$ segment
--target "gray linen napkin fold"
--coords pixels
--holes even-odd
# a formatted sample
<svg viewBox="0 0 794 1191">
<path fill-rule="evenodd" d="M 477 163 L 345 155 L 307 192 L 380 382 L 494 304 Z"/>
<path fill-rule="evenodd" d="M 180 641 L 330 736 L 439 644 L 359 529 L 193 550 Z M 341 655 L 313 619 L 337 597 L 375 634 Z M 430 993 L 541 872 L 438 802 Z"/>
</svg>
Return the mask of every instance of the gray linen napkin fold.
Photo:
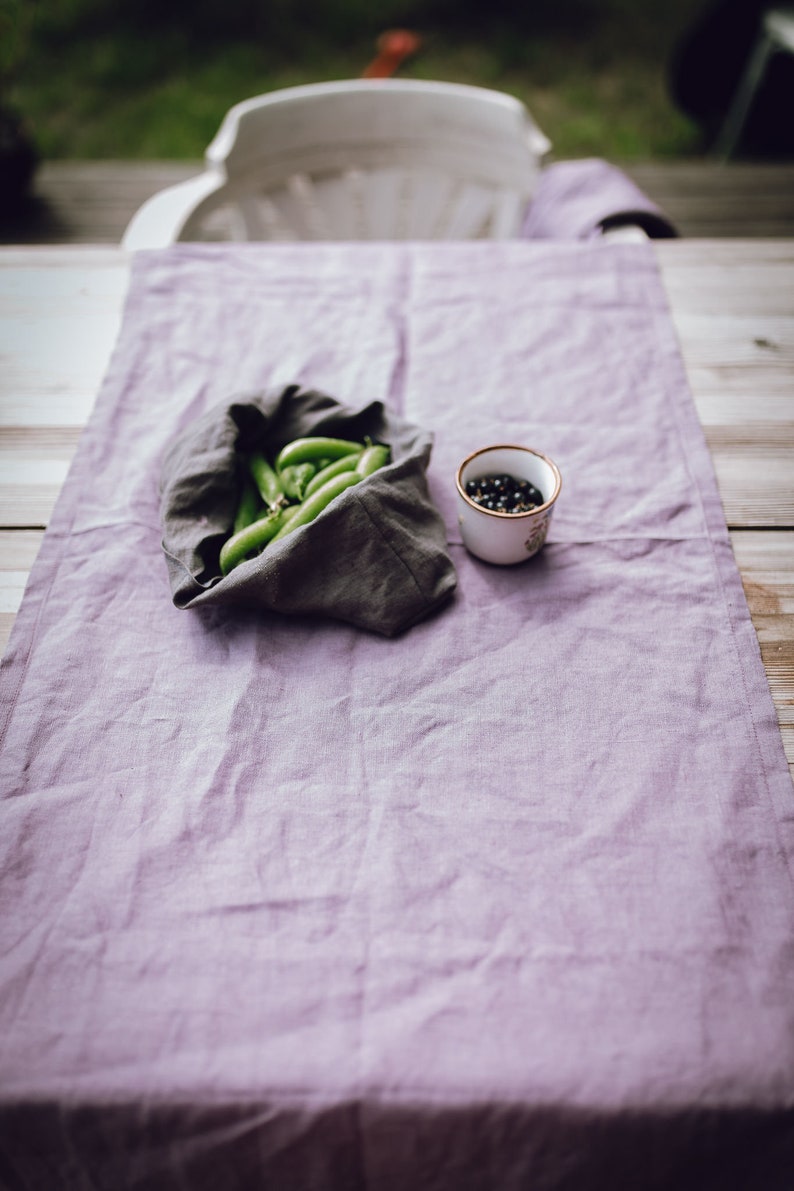
<svg viewBox="0 0 794 1191">
<path fill-rule="evenodd" d="M 179 608 L 246 604 L 285 614 L 317 614 L 337 619 L 392 637 L 439 608 L 455 590 L 456 574 L 447 550 L 445 526 L 428 493 L 426 473 L 432 446 L 432 435 L 386 410 L 377 400 L 358 410 L 348 409 L 326 394 L 292 385 L 262 393 L 238 395 L 206 413 L 171 443 L 165 455 L 161 480 L 161 514 L 173 602 Z M 262 447 L 272 456 L 293 438 L 321 434 L 362 441 L 366 436 L 391 446 L 391 464 L 342 493 L 313 521 L 221 578 L 218 554 L 231 529 L 244 477 L 241 454 Z"/>
</svg>

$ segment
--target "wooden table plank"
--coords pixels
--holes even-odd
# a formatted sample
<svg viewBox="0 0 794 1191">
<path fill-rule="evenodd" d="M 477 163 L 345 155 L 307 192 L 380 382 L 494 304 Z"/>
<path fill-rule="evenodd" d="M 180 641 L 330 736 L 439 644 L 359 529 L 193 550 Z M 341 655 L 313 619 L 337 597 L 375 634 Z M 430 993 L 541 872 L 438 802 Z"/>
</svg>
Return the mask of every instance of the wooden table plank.
<svg viewBox="0 0 794 1191">
<path fill-rule="evenodd" d="M 0 530 L 0 654 L 4 653 L 16 615 L 22 600 L 26 583 L 44 536 L 44 531 Z"/>
<path fill-rule="evenodd" d="M 783 528 L 794 525 L 794 453 L 791 448 L 785 447 L 765 451 L 716 449 L 712 453 L 715 471 L 728 526 L 732 528 L 774 527 Z"/>
<path fill-rule="evenodd" d="M 11 427 L 80 427 L 87 422 L 121 324 L 123 302 L 128 282 L 128 258 L 115 249 L 66 247 L 55 249 L 2 249 L 0 266 L 0 433 Z"/>
<path fill-rule="evenodd" d="M 671 218 L 683 237 L 794 237 L 794 162 L 716 162 L 707 158 L 682 161 L 624 163 L 621 168 Z M 118 243 L 131 216 L 151 194 L 200 172 L 204 165 L 200 159 L 191 160 L 109 161 L 43 161 L 34 179 L 35 202 L 26 217 L 0 230 L 4 242 L 33 244 L 88 243 Z"/>
<path fill-rule="evenodd" d="M 0 524 L 9 527 L 46 527 L 78 444 L 81 430 L 79 426 L 55 427 L 9 427 L 0 425 Z"/>
<path fill-rule="evenodd" d="M 732 546 L 739 569 L 753 622 L 759 641 L 761 653 L 779 720 L 785 753 L 794 780 L 794 530 L 772 532 L 764 531 L 740 530 L 731 533 Z"/>
<path fill-rule="evenodd" d="M 675 241 L 655 244 L 692 393 L 711 451 L 728 524 L 732 527 L 786 527 L 794 525 L 794 252 L 794 242 L 710 243 L 706 252 L 703 242 Z"/>
<path fill-rule="evenodd" d="M 787 238 L 794 236 L 794 166 L 786 162 L 734 162 L 726 163 L 700 159 L 689 161 L 627 163 L 621 167 L 637 185 L 664 210 L 676 225 L 681 235 L 688 238 L 776 237 Z"/>
<path fill-rule="evenodd" d="M 748 530 L 732 532 L 730 536 L 735 557 L 741 573 L 750 610 L 755 616 L 771 613 L 794 614 L 794 530 L 770 532 Z"/>
</svg>

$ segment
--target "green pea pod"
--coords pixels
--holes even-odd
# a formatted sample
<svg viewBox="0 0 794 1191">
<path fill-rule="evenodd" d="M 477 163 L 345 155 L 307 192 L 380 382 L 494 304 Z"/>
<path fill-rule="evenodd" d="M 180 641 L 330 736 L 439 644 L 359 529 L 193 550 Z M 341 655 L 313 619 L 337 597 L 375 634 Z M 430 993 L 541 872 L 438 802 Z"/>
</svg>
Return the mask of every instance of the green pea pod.
<svg viewBox="0 0 794 1191">
<path fill-rule="evenodd" d="M 308 485 L 315 473 L 315 466 L 311 463 L 289 465 L 280 471 L 279 478 L 285 494 L 289 499 L 300 502 L 304 499 Z"/>
<path fill-rule="evenodd" d="M 221 549 L 219 558 L 221 574 L 225 576 L 248 557 L 260 551 L 276 534 L 280 529 L 284 528 L 299 510 L 302 506 L 293 506 L 261 518 L 228 538 Z"/>
<path fill-rule="evenodd" d="M 251 524 L 261 515 L 262 504 L 258 490 L 252 482 L 246 481 L 240 497 L 234 523 L 233 533 L 237 533 Z"/>
<path fill-rule="evenodd" d="M 390 447 L 379 444 L 372 444 L 364 450 L 356 466 L 356 470 L 361 477 L 367 477 L 387 464 L 390 460 Z"/>
<path fill-rule="evenodd" d="M 327 437 L 317 436 L 296 439 L 289 443 L 281 450 L 276 459 L 276 468 L 279 473 L 286 467 L 308 462 L 316 463 L 323 458 L 334 460 L 362 449 L 363 443 Z"/>
<path fill-rule="evenodd" d="M 317 471 L 306 487 L 304 494 L 304 500 L 310 496 L 327 481 L 344 472 L 355 470 L 361 455 L 361 450 L 358 453 L 347 455 L 333 462 L 328 463 L 325 467 Z"/>
<path fill-rule="evenodd" d="M 355 471 L 347 471 L 332 478 L 316 491 L 297 508 L 297 512 L 286 525 L 282 526 L 270 540 L 271 544 L 282 539 L 293 530 L 314 520 L 336 496 L 340 495 L 344 490 L 360 481 L 362 477 Z"/>
<path fill-rule="evenodd" d="M 286 503 L 286 497 L 279 477 L 262 452 L 258 451 L 253 453 L 249 458 L 248 463 L 250 473 L 266 506 L 271 510 L 276 511 Z"/>
</svg>

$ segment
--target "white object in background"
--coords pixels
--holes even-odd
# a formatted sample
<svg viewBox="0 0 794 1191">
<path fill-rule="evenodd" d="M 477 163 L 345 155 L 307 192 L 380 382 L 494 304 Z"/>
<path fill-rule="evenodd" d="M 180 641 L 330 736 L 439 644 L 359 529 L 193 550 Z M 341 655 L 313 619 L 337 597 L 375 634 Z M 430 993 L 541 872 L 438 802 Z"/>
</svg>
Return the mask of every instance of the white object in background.
<svg viewBox="0 0 794 1191">
<path fill-rule="evenodd" d="M 649 241 L 649 237 L 642 227 L 632 224 L 621 224 L 604 230 L 601 234 L 601 239 L 609 241 L 611 243 L 641 243 Z"/>
<path fill-rule="evenodd" d="M 231 108 L 206 152 L 206 169 L 201 175 L 153 195 L 133 217 L 121 241 L 126 249 L 163 247 L 178 241 L 202 239 L 263 240 L 437 240 L 500 239 L 516 237 L 550 143 L 520 101 L 503 93 L 475 86 L 388 78 L 343 81 L 290 88 L 249 99 Z"/>
<path fill-rule="evenodd" d="M 463 543 L 470 553 L 487 562 L 505 565 L 512 565 L 530 558 L 540 550 L 546 539 L 555 503 L 561 489 L 561 474 L 556 464 L 546 456 L 530 448 L 516 445 L 496 445 L 473 452 L 459 466 L 456 477 L 458 504 L 458 517 Z M 508 474 L 517 479 L 527 480 L 544 496 L 544 503 L 532 511 L 523 513 L 509 513 L 482 508 L 467 495 L 465 489 L 468 481 L 486 476 Z"/>
<path fill-rule="evenodd" d="M 723 159 L 728 159 L 736 148 L 757 90 L 762 81 L 772 54 L 781 51 L 794 54 L 794 8 L 767 8 L 762 17 L 760 30 L 735 94 L 715 143 L 715 155 Z"/>
</svg>

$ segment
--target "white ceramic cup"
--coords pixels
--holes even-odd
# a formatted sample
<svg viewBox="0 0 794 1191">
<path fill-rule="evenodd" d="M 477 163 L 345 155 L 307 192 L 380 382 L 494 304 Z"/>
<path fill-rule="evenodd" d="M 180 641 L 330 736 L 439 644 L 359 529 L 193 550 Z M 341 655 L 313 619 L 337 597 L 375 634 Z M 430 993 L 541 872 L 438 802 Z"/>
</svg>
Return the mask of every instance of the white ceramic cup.
<svg viewBox="0 0 794 1191">
<path fill-rule="evenodd" d="M 458 517 L 463 543 L 472 554 L 487 562 L 504 565 L 516 564 L 536 554 L 545 542 L 554 506 L 561 489 L 561 474 L 556 464 L 546 456 L 530 448 L 516 445 L 495 445 L 475 451 L 464 459 L 455 474 L 458 497 Z M 494 474 L 506 474 L 531 482 L 544 497 L 543 504 L 528 512 L 510 513 L 482 508 L 465 493 L 467 481 Z"/>
</svg>

